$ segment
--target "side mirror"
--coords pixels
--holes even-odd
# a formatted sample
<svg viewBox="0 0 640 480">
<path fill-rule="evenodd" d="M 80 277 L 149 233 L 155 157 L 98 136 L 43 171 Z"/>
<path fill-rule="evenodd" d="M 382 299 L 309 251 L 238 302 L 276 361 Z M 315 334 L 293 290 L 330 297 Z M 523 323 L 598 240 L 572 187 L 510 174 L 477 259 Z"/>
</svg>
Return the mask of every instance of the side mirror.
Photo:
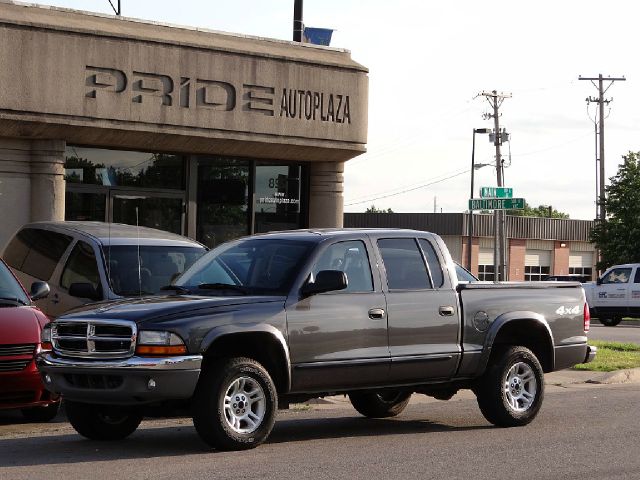
<svg viewBox="0 0 640 480">
<path fill-rule="evenodd" d="M 30 297 L 32 301 L 34 301 L 45 298 L 50 294 L 50 288 L 47 282 L 37 281 L 32 283 L 30 290 Z"/>
<path fill-rule="evenodd" d="M 598 285 L 602 285 L 603 281 L 602 282 L 602 278 L 597 278 L 596 280 L 596 284 Z"/>
<path fill-rule="evenodd" d="M 348 284 L 346 275 L 344 272 L 337 270 L 325 270 L 318 272 L 313 283 L 308 283 L 304 285 L 301 291 L 304 296 L 308 296 L 331 291 L 342 290 L 346 288 Z"/>
<path fill-rule="evenodd" d="M 101 300 L 101 296 L 93 286 L 92 284 L 88 283 L 72 283 L 69 288 L 69 295 L 76 297 L 83 298 L 87 298 L 94 301 Z"/>
</svg>

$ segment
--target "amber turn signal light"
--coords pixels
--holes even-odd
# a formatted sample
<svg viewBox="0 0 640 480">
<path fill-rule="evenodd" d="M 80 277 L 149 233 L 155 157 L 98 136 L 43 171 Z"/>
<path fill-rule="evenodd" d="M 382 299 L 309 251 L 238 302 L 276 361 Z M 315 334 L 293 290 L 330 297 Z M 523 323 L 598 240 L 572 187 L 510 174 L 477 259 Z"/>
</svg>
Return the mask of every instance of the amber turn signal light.
<svg viewBox="0 0 640 480">
<path fill-rule="evenodd" d="M 158 345 L 138 345 L 136 349 L 136 354 L 139 355 L 160 356 L 165 355 L 181 355 L 186 353 L 186 345 L 156 346 Z"/>
</svg>

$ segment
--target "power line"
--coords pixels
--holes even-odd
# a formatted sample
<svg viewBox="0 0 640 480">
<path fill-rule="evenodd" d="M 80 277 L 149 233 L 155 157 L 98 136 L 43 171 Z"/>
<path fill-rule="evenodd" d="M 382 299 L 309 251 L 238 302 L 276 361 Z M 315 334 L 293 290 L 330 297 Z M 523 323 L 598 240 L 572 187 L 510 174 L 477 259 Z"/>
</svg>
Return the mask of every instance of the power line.
<svg viewBox="0 0 640 480">
<path fill-rule="evenodd" d="M 365 200 L 357 201 L 349 203 L 345 203 L 345 206 L 351 206 L 365 203 L 385 198 L 387 198 L 407 193 L 429 186 L 451 179 L 464 174 L 469 173 L 470 169 L 465 169 L 467 170 L 453 174 L 441 179 L 432 181 L 428 183 L 423 184 L 397 192 L 370 198 Z"/>
</svg>

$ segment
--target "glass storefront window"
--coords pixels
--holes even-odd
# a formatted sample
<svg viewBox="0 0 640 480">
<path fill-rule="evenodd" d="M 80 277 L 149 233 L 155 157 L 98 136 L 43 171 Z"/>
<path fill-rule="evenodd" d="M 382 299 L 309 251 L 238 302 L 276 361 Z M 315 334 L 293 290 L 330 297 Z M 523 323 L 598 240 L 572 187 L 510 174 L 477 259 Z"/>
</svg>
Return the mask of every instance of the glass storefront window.
<svg viewBox="0 0 640 480">
<path fill-rule="evenodd" d="M 274 165 L 261 163 L 256 165 L 255 174 L 255 193 L 254 198 L 255 226 L 255 233 L 261 233 L 270 231 L 300 228 L 301 224 L 301 165 Z"/>
<path fill-rule="evenodd" d="M 66 150 L 65 167 L 65 180 L 70 183 L 76 183 L 109 186 L 119 186 L 149 188 L 176 189 L 185 189 L 185 183 L 184 162 L 181 156 L 162 153 L 153 153 L 113 150 L 68 146 Z"/>
<path fill-rule="evenodd" d="M 66 191 L 65 196 L 65 220 L 84 221 L 106 221 L 106 194 Z"/>
<path fill-rule="evenodd" d="M 250 232 L 249 225 L 249 196 L 250 160 L 232 159 L 213 157 L 203 157 L 198 160 L 197 209 L 197 239 L 209 247 L 213 247 L 226 241 L 246 235 Z"/>
<path fill-rule="evenodd" d="M 113 222 L 149 227 L 174 233 L 181 234 L 183 221 L 182 217 L 183 213 L 183 200 L 180 198 L 168 198 L 139 195 L 121 195 L 117 194 L 113 196 Z"/>
</svg>

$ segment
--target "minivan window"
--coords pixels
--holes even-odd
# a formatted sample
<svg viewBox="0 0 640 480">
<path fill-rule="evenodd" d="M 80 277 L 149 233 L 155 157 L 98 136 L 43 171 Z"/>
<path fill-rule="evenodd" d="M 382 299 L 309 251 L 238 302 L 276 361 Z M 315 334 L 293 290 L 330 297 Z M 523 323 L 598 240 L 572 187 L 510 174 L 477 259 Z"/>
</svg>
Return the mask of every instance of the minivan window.
<svg viewBox="0 0 640 480">
<path fill-rule="evenodd" d="M 160 293 L 160 288 L 169 284 L 188 268 L 207 251 L 203 248 L 198 247 L 160 246 L 115 245 L 103 247 L 103 253 L 107 263 L 107 272 L 113 292 L 118 295 L 125 296 L 133 296 L 141 294 L 155 294 Z"/>
<path fill-rule="evenodd" d="M 78 241 L 74 247 L 68 259 L 63 271 L 60 284 L 64 289 L 69 289 L 70 285 L 74 283 L 89 283 L 100 293 L 100 280 L 96 258 L 93 248 L 88 244 L 82 241 Z"/>
<path fill-rule="evenodd" d="M 383 261 L 387 277 L 388 287 L 391 290 L 406 290 L 427 289 L 431 288 L 430 282 L 422 255 L 414 239 L 404 238 L 397 238 L 395 239 L 382 239 L 378 241 L 379 248 Z"/>
<path fill-rule="evenodd" d="M 42 280 L 49 280 L 57 264 L 72 241 L 72 237 L 52 231 L 32 228 L 25 228 L 16 234 L 5 250 L 5 260 L 12 268 Z"/>
</svg>

